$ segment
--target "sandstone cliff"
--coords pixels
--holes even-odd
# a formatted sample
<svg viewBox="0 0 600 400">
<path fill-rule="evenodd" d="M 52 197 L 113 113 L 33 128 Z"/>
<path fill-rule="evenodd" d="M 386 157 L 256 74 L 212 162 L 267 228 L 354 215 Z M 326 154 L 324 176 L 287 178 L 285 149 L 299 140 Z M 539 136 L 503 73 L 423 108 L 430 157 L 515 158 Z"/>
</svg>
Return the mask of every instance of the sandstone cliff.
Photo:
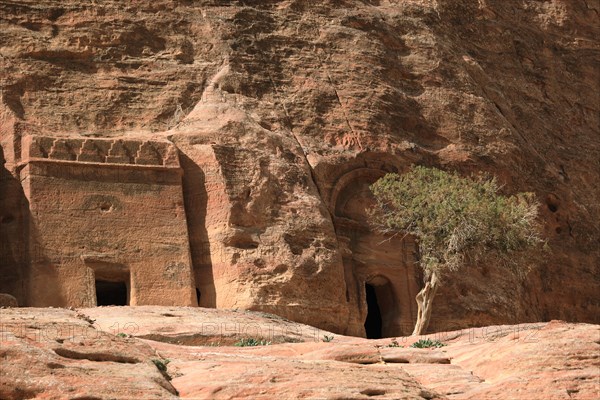
<svg viewBox="0 0 600 400">
<path fill-rule="evenodd" d="M 499 177 L 507 192 L 534 191 L 543 205 L 542 214 L 551 254 L 531 254 L 526 261 L 535 268 L 524 283 L 515 282 L 492 264 L 479 266 L 441 290 L 432 317 L 432 328 L 441 330 L 473 325 L 559 319 L 598 322 L 599 256 L 598 172 L 600 167 L 598 1 L 548 1 L 327 1 L 316 4 L 300 0 L 253 2 L 198 1 L 102 2 L 0 1 L 0 134 L 8 171 L 17 174 L 23 137 L 31 135 L 169 140 L 178 147 L 192 267 L 202 306 L 264 310 L 338 332 L 361 335 L 366 314 L 365 284 L 375 286 L 382 308 L 389 307 L 388 333 L 402 334 L 414 315 L 414 295 L 421 281 L 414 267 L 414 244 L 399 240 L 380 245 L 382 238 L 369 231 L 364 214 L 369 202 L 367 186 L 385 172 L 404 170 L 414 162 L 464 171 L 488 171 Z M 13 270 L 27 267 L 13 244 L 25 235 L 16 225 L 2 224 L 3 252 L 1 271 L 15 282 L 25 278 Z M 6 177 L 1 215 L 22 215 L 23 197 L 14 178 Z"/>
</svg>

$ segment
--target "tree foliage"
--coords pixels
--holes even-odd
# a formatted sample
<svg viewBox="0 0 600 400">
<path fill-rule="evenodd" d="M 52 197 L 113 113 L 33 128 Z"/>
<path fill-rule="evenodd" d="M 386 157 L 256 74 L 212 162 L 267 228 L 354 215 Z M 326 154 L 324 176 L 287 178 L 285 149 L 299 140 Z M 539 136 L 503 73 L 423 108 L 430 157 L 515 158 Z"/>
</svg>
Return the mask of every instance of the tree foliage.
<svg viewBox="0 0 600 400">
<path fill-rule="evenodd" d="M 537 222 L 538 206 L 532 193 L 520 193 L 509 197 L 498 194 L 499 188 L 496 179 L 474 179 L 464 178 L 455 173 L 416 165 L 406 175 L 388 174 L 371 186 L 377 203 L 370 213 L 371 219 L 380 232 L 403 232 L 414 236 L 418 240 L 421 265 L 426 274 L 435 271 L 442 275 L 446 271 L 456 270 L 463 265 L 466 257 L 480 255 L 491 250 L 506 254 L 537 244 L 541 241 Z"/>
<path fill-rule="evenodd" d="M 506 259 L 511 253 L 541 243 L 538 221 L 538 206 L 532 193 L 521 193 L 511 196 L 500 195 L 497 180 L 481 177 L 474 179 L 464 178 L 455 173 L 417 165 L 404 175 L 388 174 L 371 186 L 376 202 L 370 213 L 371 222 L 381 233 L 408 234 L 414 236 L 419 245 L 420 265 L 424 272 L 425 285 L 416 298 L 419 307 L 414 334 L 423 334 L 427 328 L 431 312 L 431 305 L 441 279 L 449 272 L 465 266 L 467 258 L 476 257 L 492 252 Z"/>
</svg>

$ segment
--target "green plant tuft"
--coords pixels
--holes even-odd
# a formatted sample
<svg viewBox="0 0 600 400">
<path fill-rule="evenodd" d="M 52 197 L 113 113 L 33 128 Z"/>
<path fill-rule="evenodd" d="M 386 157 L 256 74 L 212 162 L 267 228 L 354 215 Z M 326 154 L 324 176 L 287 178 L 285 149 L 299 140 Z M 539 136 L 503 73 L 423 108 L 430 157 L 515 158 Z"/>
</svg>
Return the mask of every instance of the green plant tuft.
<svg viewBox="0 0 600 400">
<path fill-rule="evenodd" d="M 421 339 L 411 345 L 410 347 L 415 348 L 439 348 L 447 345 L 437 340 L 425 339 Z"/>
<path fill-rule="evenodd" d="M 271 344 L 271 342 L 269 341 L 259 339 L 251 338 L 243 338 L 241 339 L 235 343 L 235 346 L 241 347 L 258 346 L 266 346 Z"/>
<path fill-rule="evenodd" d="M 166 380 L 171 381 L 172 377 L 168 374 L 167 370 L 167 366 L 170 362 L 170 360 L 168 359 L 153 359 L 151 360 Z"/>
<path fill-rule="evenodd" d="M 151 360 L 160 372 L 166 372 L 167 370 L 167 366 L 170 362 L 170 360 L 168 359 L 153 359 Z"/>
<path fill-rule="evenodd" d="M 324 335 L 323 342 L 329 342 L 333 341 L 334 337 L 333 335 L 329 336 L 328 335 Z"/>
</svg>

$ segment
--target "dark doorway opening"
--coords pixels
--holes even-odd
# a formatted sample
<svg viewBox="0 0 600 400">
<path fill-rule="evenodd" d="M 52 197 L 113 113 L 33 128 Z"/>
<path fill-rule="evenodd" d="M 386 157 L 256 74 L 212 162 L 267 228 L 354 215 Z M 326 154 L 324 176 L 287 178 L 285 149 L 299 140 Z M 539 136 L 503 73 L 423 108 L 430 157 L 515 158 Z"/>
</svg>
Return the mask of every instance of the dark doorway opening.
<svg viewBox="0 0 600 400">
<path fill-rule="evenodd" d="M 97 306 L 108 306 L 112 305 L 117 306 L 126 306 L 128 303 L 128 292 L 126 282 L 114 282 L 97 280 L 95 281 L 96 291 Z"/>
<path fill-rule="evenodd" d="M 367 338 L 370 339 L 377 339 L 382 338 L 382 320 L 381 311 L 379 306 L 377 297 L 375 287 L 369 284 L 365 284 L 366 298 L 368 310 L 367 313 L 367 317 L 364 325 Z"/>
<path fill-rule="evenodd" d="M 198 306 L 200 306 L 201 294 L 200 290 L 197 288 L 196 287 L 196 292 L 197 302 Z"/>
</svg>

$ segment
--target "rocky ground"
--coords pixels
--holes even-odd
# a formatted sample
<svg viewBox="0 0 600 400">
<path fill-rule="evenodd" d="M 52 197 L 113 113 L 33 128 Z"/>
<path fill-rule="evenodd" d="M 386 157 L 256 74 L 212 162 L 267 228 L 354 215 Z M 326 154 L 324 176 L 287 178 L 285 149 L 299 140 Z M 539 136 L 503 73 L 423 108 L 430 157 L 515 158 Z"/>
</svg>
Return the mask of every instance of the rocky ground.
<svg viewBox="0 0 600 400">
<path fill-rule="evenodd" d="M 106 307 L 72 310 L 64 309 L 9 308 L 0 310 L 0 399 L 168 399 L 172 398 L 205 399 L 262 399 L 283 398 L 344 399 L 595 399 L 600 396 L 600 329 L 598 325 L 559 322 L 498 326 L 440 333 L 427 337 L 447 344 L 442 348 L 421 349 L 409 347 L 420 337 L 405 337 L 371 340 L 337 335 L 267 314 L 242 311 L 149 306 L 145 307 Z M 269 345 L 250 347 L 234 346 L 240 339 L 265 340 Z"/>
<path fill-rule="evenodd" d="M 416 163 L 469 173 L 484 171 L 497 176 L 506 193 L 533 191 L 542 205 L 540 212 L 551 253 L 529 252 L 522 265 L 534 267 L 523 283 L 490 262 L 451 278 L 431 318 L 438 329 L 557 319 L 598 323 L 600 276 L 598 182 L 600 151 L 599 43 L 598 1 L 327 0 L 315 3 L 304 0 L 263 1 L 167 0 L 142 1 L 22 0 L 0 2 L 0 144 L 5 152 L 7 170 L 14 172 L 20 156 L 20 138 L 29 134 L 80 137 L 168 138 L 179 148 L 184 175 L 184 195 L 193 264 L 204 307 L 257 309 L 346 334 L 359 334 L 364 317 L 363 277 L 375 263 L 397 266 L 403 261 L 382 256 L 383 251 L 362 252 L 360 244 L 368 241 L 344 220 L 360 218 L 367 203 L 360 193 L 383 172 L 403 170 Z M 15 271 L 12 258 L 0 256 L 0 272 L 5 276 Z M 13 234 L 0 237 L 7 242 L 27 232 L 14 221 Z M 21 213 L 0 199 L 0 203 L 12 216 Z"/>
</svg>

